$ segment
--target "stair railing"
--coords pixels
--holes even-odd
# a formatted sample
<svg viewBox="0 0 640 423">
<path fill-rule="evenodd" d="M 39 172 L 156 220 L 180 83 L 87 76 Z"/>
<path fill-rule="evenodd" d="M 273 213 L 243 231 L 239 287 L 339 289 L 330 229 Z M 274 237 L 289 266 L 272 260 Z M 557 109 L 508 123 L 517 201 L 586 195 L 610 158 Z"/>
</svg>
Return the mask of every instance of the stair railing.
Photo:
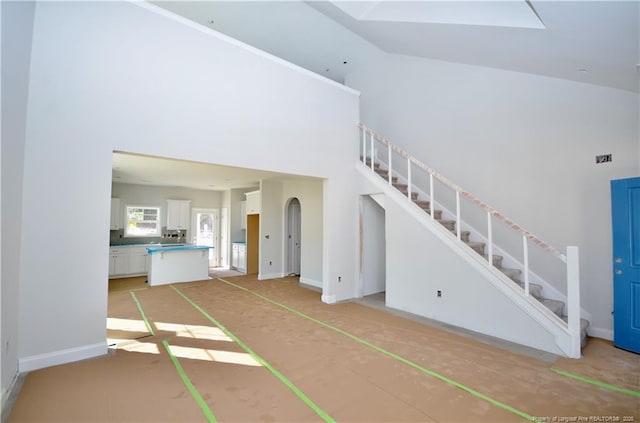
<svg viewBox="0 0 640 423">
<path fill-rule="evenodd" d="M 529 262 L 529 242 L 537 246 L 542 250 L 564 263 L 566 267 L 566 294 L 567 322 L 566 327 L 571 339 L 568 355 L 574 358 L 580 358 L 580 309 L 579 255 L 577 246 L 568 246 L 566 255 L 562 253 L 474 195 L 457 185 L 441 174 L 429 167 L 363 124 L 358 124 L 361 131 L 361 158 L 364 164 L 374 172 L 379 144 L 382 151 L 386 151 L 387 158 L 388 184 L 393 186 L 393 173 L 402 174 L 400 165 L 395 165 L 393 158 L 394 152 L 406 161 L 407 199 L 412 202 L 412 179 L 414 175 L 414 167 L 428 175 L 429 181 L 430 218 L 435 219 L 435 205 L 436 199 L 434 185 L 436 180 L 455 193 L 455 204 L 456 238 L 461 242 L 461 210 L 460 203 L 461 197 L 469 200 L 486 213 L 487 225 L 487 267 L 494 267 L 493 260 L 493 219 L 500 221 L 513 231 L 518 232 L 522 239 L 523 257 L 524 297 L 530 297 Z"/>
</svg>

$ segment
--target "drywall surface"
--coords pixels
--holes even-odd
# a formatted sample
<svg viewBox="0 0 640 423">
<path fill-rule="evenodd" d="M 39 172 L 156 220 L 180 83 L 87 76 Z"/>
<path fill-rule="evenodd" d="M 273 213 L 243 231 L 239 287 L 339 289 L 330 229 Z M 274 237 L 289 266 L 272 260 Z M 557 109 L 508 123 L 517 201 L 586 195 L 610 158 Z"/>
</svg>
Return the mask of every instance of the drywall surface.
<svg viewBox="0 0 640 423">
<path fill-rule="evenodd" d="M 152 206 L 161 208 L 161 216 L 162 226 L 166 226 L 167 208 L 167 200 L 191 200 L 190 208 L 220 208 L 222 203 L 222 192 L 201 190 L 176 187 L 166 187 L 132 184 L 112 183 L 112 189 L 111 196 L 120 198 L 122 207 L 121 215 L 125 216 L 124 211 L 127 206 Z"/>
<path fill-rule="evenodd" d="M 611 338 L 612 320 L 611 232 L 609 180 L 637 175 L 639 167 L 638 97 L 636 93 L 550 78 L 500 70 L 390 54 L 377 65 L 360 69 L 347 76 L 347 84 L 361 91 L 361 110 L 363 122 L 431 167 L 563 252 L 568 244 L 580 247 L 582 307 L 592 314 L 591 334 Z M 533 269 L 564 293 L 564 272 L 540 260 L 534 247 L 530 247 Z M 516 257 L 522 257 L 521 239 L 504 237 L 496 240 Z M 463 214 L 462 218 L 483 231 L 486 227 L 486 216 Z M 613 163 L 595 164 L 595 155 L 612 153 Z"/>
<path fill-rule="evenodd" d="M 387 256 L 386 267 L 386 305 L 391 307 L 467 329 L 557 354 L 563 353 L 555 344 L 554 337 L 543 328 L 487 280 L 456 252 L 441 242 L 433 232 L 426 228 L 391 199 L 385 200 Z"/>
<path fill-rule="evenodd" d="M 282 248 L 283 260 L 282 269 L 286 269 L 284 261 L 286 252 L 285 219 L 289 202 L 293 197 L 299 199 L 301 210 L 301 241 L 300 264 L 300 282 L 319 288 L 323 287 L 323 210 L 323 181 L 318 179 L 301 178 L 293 180 L 289 179 L 284 181 L 282 185 L 282 201 L 281 205 L 283 225 L 283 244 Z"/>
<path fill-rule="evenodd" d="M 385 291 L 386 265 L 385 220 L 385 210 L 375 201 L 369 196 L 366 195 L 362 197 L 362 243 L 363 267 L 362 272 L 363 284 L 363 294 L 364 296 Z"/>
<path fill-rule="evenodd" d="M 324 236 L 334 248 L 323 250 L 323 262 L 328 274 L 354 274 L 357 204 L 341 200 L 353 197 L 352 165 L 357 154 L 355 122 L 359 119 L 357 93 L 251 49 L 185 20 L 153 11 L 154 7 L 146 4 L 103 2 L 44 3 L 37 6 L 34 28 L 25 157 L 22 243 L 19 358 L 37 368 L 45 355 L 48 364 L 76 359 L 78 349 L 88 354 L 106 353 L 105 328 L 107 297 L 109 207 L 111 192 L 111 158 L 113 150 L 149 155 L 305 175 L 336 180 L 326 190 L 331 206 L 341 209 L 326 226 L 337 228 Z M 59 239 L 55 249 L 43 254 L 42 239 Z M 234 198 L 231 192 L 231 237 L 238 235 L 234 230 Z M 42 275 L 42 269 L 57 277 L 54 283 Z M 65 229 L 64 239 L 59 236 L 60 227 Z M 42 206 L 47 204 L 47 214 L 41 214 Z"/>
<path fill-rule="evenodd" d="M 1 371 L 1 392 L 2 406 L 18 370 L 18 308 L 21 248 L 23 170 L 27 113 L 27 103 L 32 36 L 35 7 L 35 3 L 25 2 L 1 2 L 2 54 L 2 107 L 1 189 L 1 230 L 2 234 L 1 259 L 1 331 L 0 354 L 2 366 Z"/>
<path fill-rule="evenodd" d="M 282 183 L 278 181 L 266 180 L 260 180 L 261 199 L 260 222 L 259 255 L 259 279 L 264 279 L 277 277 L 281 277 L 283 273 L 282 263 L 283 249 L 282 251 L 283 239 L 282 214 Z"/>
</svg>

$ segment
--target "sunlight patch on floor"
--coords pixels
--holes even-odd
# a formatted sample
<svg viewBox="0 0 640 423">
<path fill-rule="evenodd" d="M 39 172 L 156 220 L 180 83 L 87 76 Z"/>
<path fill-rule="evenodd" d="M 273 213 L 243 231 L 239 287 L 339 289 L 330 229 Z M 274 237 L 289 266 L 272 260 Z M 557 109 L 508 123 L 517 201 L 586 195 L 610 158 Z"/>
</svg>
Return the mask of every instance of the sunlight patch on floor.
<svg viewBox="0 0 640 423">
<path fill-rule="evenodd" d="M 159 346 L 155 343 L 149 342 L 142 342 L 135 340 L 107 339 L 109 345 L 115 344 L 117 349 L 132 352 L 154 354 L 160 354 Z"/>
<path fill-rule="evenodd" d="M 216 327 L 208 326 L 191 325 L 171 323 L 154 322 L 154 324 L 158 330 L 165 331 L 174 332 L 176 336 L 181 337 L 219 341 L 233 342 L 231 338 L 226 335 L 223 331 Z"/>
<path fill-rule="evenodd" d="M 149 332 L 143 320 L 123 319 L 119 318 L 115 318 L 107 317 L 107 330 L 117 330 L 133 332 Z"/>
<path fill-rule="evenodd" d="M 171 345 L 171 351 L 176 357 L 183 358 L 218 362 L 251 366 L 261 366 L 261 364 L 252 356 L 246 353 L 234 352 L 228 351 L 214 350 L 199 348 L 186 347 Z"/>
</svg>

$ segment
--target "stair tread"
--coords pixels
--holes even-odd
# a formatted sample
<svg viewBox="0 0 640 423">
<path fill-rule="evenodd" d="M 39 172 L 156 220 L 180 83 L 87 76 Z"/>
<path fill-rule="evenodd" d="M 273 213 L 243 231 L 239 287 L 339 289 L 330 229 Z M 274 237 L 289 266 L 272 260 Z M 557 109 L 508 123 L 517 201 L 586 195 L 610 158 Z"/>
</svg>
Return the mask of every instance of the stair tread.
<svg viewBox="0 0 640 423">
<path fill-rule="evenodd" d="M 581 331 L 586 331 L 588 328 L 590 324 L 591 323 L 587 320 L 583 318 L 581 318 L 580 321 L 580 325 Z M 562 316 L 562 320 L 568 323 L 568 316 Z"/>
<path fill-rule="evenodd" d="M 529 291 L 532 296 L 537 299 L 541 299 L 542 289 L 543 289 L 541 285 L 530 283 L 529 286 Z M 520 282 L 517 283 L 524 291 L 525 287 L 524 283 Z"/>
<path fill-rule="evenodd" d="M 564 302 L 556 300 L 544 298 L 543 297 L 540 301 L 540 302 L 553 312 L 560 317 L 562 317 L 562 313 L 564 306 Z"/>
<path fill-rule="evenodd" d="M 521 270 L 517 269 L 501 267 L 500 270 L 504 273 L 510 275 L 518 276 L 522 273 Z"/>
</svg>

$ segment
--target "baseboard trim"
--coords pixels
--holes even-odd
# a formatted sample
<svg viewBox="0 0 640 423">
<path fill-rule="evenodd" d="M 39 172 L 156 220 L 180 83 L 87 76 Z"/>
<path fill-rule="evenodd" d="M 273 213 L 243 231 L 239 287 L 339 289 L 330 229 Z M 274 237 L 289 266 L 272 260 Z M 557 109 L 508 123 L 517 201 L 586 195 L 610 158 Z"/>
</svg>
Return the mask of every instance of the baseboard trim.
<svg viewBox="0 0 640 423">
<path fill-rule="evenodd" d="M 321 301 L 328 304 L 332 304 L 336 303 L 336 296 L 334 295 L 324 295 L 324 293 L 321 297 Z"/>
<path fill-rule="evenodd" d="M 105 355 L 109 352 L 106 340 L 99 343 L 42 354 L 23 358 L 18 360 L 18 371 L 21 373 L 62 364 L 73 362 Z"/>
<path fill-rule="evenodd" d="M 321 281 L 317 281 L 309 278 L 303 277 L 301 276 L 299 280 L 300 283 L 306 285 L 317 288 L 322 289 L 322 283 Z"/>
<path fill-rule="evenodd" d="M 262 280 L 273 279 L 281 278 L 285 276 L 284 274 L 277 273 L 275 274 L 264 274 L 266 275 L 260 274 L 258 276 L 258 280 Z"/>
<path fill-rule="evenodd" d="M 595 327 L 589 327 L 587 332 L 589 336 L 600 338 L 611 341 L 613 341 L 613 330 L 611 329 L 607 329 Z"/>
</svg>

